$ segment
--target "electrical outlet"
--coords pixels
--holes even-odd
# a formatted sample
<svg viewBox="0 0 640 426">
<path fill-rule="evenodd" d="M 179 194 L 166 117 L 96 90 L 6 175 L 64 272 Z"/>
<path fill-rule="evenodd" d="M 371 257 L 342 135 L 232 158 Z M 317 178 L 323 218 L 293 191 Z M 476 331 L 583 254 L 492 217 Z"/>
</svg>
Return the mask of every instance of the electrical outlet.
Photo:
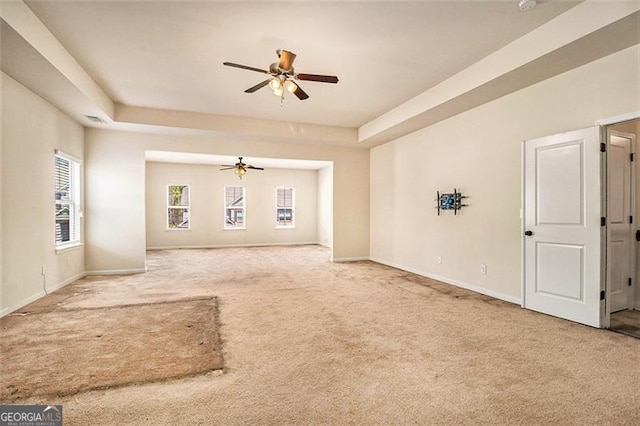
<svg viewBox="0 0 640 426">
<path fill-rule="evenodd" d="M 487 265 L 485 264 L 481 264 L 480 269 L 481 274 L 485 274 L 486 276 L 487 272 Z"/>
<path fill-rule="evenodd" d="M 436 261 L 438 264 L 442 264 L 442 256 L 436 256 Z"/>
</svg>

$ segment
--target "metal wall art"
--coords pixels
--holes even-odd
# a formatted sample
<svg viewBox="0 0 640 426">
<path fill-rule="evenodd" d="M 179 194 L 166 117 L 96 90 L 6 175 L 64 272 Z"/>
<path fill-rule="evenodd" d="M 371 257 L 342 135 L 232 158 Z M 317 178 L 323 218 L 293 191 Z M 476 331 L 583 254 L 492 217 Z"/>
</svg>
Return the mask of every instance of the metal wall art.
<svg viewBox="0 0 640 426">
<path fill-rule="evenodd" d="M 467 206 L 467 204 L 463 204 L 462 200 L 469 197 L 463 195 L 454 188 L 454 193 L 440 193 L 440 191 L 437 191 L 437 207 L 438 215 L 440 215 L 441 210 L 453 210 L 455 216 L 457 213 L 463 207 Z"/>
</svg>

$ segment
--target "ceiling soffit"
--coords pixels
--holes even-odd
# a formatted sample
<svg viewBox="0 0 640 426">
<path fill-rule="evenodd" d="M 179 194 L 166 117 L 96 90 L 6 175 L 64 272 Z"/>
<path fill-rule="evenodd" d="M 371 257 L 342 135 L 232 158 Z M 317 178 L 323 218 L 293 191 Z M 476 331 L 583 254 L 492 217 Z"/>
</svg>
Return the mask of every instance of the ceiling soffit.
<svg viewBox="0 0 640 426">
<path fill-rule="evenodd" d="M 17 79 L 16 75 L 30 81 L 21 82 L 87 126 L 130 130 L 138 126 L 142 129 L 152 128 L 159 132 L 171 129 L 190 130 L 197 133 L 301 143 L 315 143 L 367 148 L 381 144 L 529 85 L 637 43 L 638 13 L 640 6 L 637 2 L 603 3 L 587 1 L 569 9 L 562 14 L 414 97 L 358 126 L 339 126 L 301 121 L 293 121 L 200 112 L 177 111 L 165 108 L 140 107 L 114 102 L 113 89 L 104 90 L 23 2 L 3 2 L 0 7 L 2 21 L 2 38 L 2 57 L 3 71 Z M 337 111 L 347 100 L 323 99 L 320 88 L 316 97 L 315 86 L 304 87 L 320 105 L 330 105 Z M 99 126 L 86 120 L 86 114 L 99 116 L 106 123 Z M 303 70 L 307 72 L 332 73 L 333 68 L 327 64 L 324 68 Z M 284 101 L 301 110 L 303 104 L 292 97 Z M 246 72 L 240 79 L 261 78 L 259 73 Z M 27 68 L 39 70 L 41 75 L 51 77 L 38 79 L 37 73 L 22 72 Z M 268 99 L 269 110 L 279 108 L 271 95 Z M 25 46 L 30 46 L 30 54 L 15 54 L 15 50 L 26 51 Z M 245 95 L 234 86 L 234 97 L 241 98 Z M 241 62 L 245 59 L 226 55 L 225 59 Z M 60 82 L 55 85 L 49 84 L 52 76 Z M 312 63 L 322 63 L 311 54 Z M 243 74 L 242 70 L 225 70 Z"/>
</svg>

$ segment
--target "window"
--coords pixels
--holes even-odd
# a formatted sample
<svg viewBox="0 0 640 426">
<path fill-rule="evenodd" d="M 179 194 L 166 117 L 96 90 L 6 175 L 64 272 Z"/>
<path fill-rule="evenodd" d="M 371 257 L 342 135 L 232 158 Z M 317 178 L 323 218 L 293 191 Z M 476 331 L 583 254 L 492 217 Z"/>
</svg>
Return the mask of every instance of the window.
<svg viewBox="0 0 640 426">
<path fill-rule="evenodd" d="M 276 227 L 295 227 L 294 214 L 295 204 L 294 189 L 292 188 L 276 188 Z"/>
<path fill-rule="evenodd" d="M 168 185 L 167 190 L 167 229 L 172 230 L 190 230 L 190 191 L 188 185 Z"/>
<path fill-rule="evenodd" d="M 239 186 L 225 186 L 225 222 L 224 229 L 245 229 L 245 187 Z"/>
<path fill-rule="evenodd" d="M 58 151 L 56 151 L 54 176 L 55 182 L 55 241 L 57 249 L 79 244 L 81 239 L 80 230 L 80 162 Z"/>
</svg>

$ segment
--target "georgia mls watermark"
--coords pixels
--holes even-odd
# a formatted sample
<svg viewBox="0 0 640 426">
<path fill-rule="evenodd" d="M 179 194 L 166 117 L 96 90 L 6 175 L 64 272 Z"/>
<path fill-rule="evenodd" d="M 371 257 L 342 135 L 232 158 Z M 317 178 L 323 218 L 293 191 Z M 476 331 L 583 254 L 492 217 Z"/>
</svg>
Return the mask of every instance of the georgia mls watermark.
<svg viewBox="0 0 640 426">
<path fill-rule="evenodd" d="M 62 426 L 62 405 L 0 405 L 0 426 Z"/>
</svg>

